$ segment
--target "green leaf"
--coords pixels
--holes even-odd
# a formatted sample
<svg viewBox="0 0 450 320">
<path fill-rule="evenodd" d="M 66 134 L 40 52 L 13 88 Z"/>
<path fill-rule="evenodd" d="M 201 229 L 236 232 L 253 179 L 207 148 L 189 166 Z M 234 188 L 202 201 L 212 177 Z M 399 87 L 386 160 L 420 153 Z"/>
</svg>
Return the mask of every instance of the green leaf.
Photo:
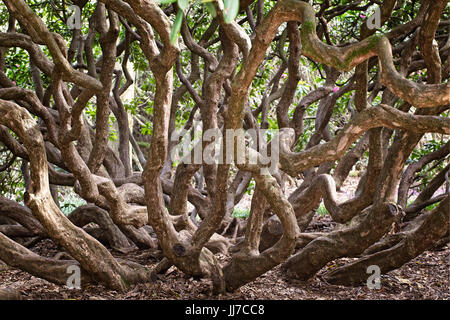
<svg viewBox="0 0 450 320">
<path fill-rule="evenodd" d="M 178 36 L 179 30 L 180 32 L 183 16 L 183 11 L 180 9 L 179 9 L 176 16 L 172 29 L 170 33 L 170 41 L 172 45 L 175 44 L 176 41 Z"/>
<path fill-rule="evenodd" d="M 186 9 L 188 6 L 189 0 L 177 0 L 178 6 L 182 11 L 186 10 Z"/>
<path fill-rule="evenodd" d="M 224 0 L 224 19 L 225 23 L 231 23 L 236 17 L 239 11 L 239 0 Z"/>
<path fill-rule="evenodd" d="M 168 4 L 176 2 L 178 0 L 157 0 L 156 2 L 159 4 Z"/>
<path fill-rule="evenodd" d="M 217 15 L 214 5 L 210 2 L 204 2 L 205 9 L 206 9 L 213 18 L 215 18 Z"/>
</svg>

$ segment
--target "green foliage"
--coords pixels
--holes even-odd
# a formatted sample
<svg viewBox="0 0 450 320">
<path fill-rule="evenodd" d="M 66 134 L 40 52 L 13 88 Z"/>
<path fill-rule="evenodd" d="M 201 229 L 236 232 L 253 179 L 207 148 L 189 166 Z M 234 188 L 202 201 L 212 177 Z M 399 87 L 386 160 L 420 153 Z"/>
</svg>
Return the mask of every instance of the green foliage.
<svg viewBox="0 0 450 320">
<path fill-rule="evenodd" d="M 92 122 L 94 122 L 96 118 L 96 104 L 93 103 L 89 101 L 86 106 L 86 107 L 83 111 L 88 117 Z"/>
<path fill-rule="evenodd" d="M 241 208 L 234 208 L 234 210 L 232 216 L 234 218 L 238 218 L 243 219 L 248 218 L 249 214 L 250 216 L 250 211 L 249 209 Z"/>
<path fill-rule="evenodd" d="M 180 33 L 183 17 L 183 11 L 180 9 L 179 9 L 176 15 L 175 22 L 174 20 L 173 26 L 170 33 L 170 41 L 173 45 L 175 43 L 178 37 L 179 31 Z"/>
<path fill-rule="evenodd" d="M 150 147 L 150 143 L 142 141 L 137 141 L 138 145 L 142 148 L 148 148 Z"/>
<path fill-rule="evenodd" d="M 144 71 L 148 69 L 149 68 L 148 61 L 142 51 L 138 43 L 137 42 L 133 42 L 130 46 L 130 62 L 132 63 L 134 71 Z"/>
<path fill-rule="evenodd" d="M 329 214 L 326 208 L 323 203 L 322 201 L 319 206 L 317 210 L 316 209 L 316 213 L 320 215 L 320 216 L 324 216 Z"/>
<path fill-rule="evenodd" d="M 189 2 L 189 0 L 177 0 L 178 7 L 183 11 L 185 11 L 187 9 Z"/>
<path fill-rule="evenodd" d="M 430 211 L 434 210 L 435 208 L 439 206 L 439 202 L 432 204 L 426 207 L 425 210 Z"/>
<path fill-rule="evenodd" d="M 251 179 L 248 187 L 246 191 L 247 194 L 250 195 L 251 195 L 253 191 L 255 188 L 255 183 L 254 179 Z"/>
<path fill-rule="evenodd" d="M 148 121 L 144 123 L 141 128 L 141 134 L 144 135 L 152 135 L 153 129 L 153 124 L 150 122 Z"/>
<path fill-rule="evenodd" d="M 268 129 L 274 130 L 278 130 L 279 128 L 277 120 L 273 118 L 269 117 L 268 119 L 269 125 Z"/>
<path fill-rule="evenodd" d="M 174 21 L 172 27 L 170 34 L 170 40 L 171 44 L 175 44 L 180 32 L 183 19 L 183 15 L 187 12 L 190 0 L 156 0 L 161 5 L 167 5 L 172 4 L 176 2 L 178 7 L 177 13 Z M 239 12 L 239 0 L 223 0 L 223 16 L 225 23 L 231 23 L 235 19 Z M 215 0 L 201 0 L 205 9 L 213 18 L 216 17 L 217 13 L 213 4 L 211 3 Z M 194 7 L 197 1 L 192 1 Z"/>
<path fill-rule="evenodd" d="M 421 171 L 417 173 L 416 178 L 420 181 L 420 185 L 418 187 L 418 191 L 421 191 L 439 172 L 443 170 L 447 161 L 439 160 L 437 161 L 433 161 L 425 166 L 423 167 Z M 418 161 L 420 159 L 424 156 L 441 148 L 446 142 L 445 140 L 438 141 L 431 139 L 425 142 L 422 147 L 416 147 L 411 154 L 406 163 L 407 164 Z"/>
<path fill-rule="evenodd" d="M 25 189 L 25 185 L 20 167 L 22 162 L 17 158 L 6 170 L 0 172 L 0 195 L 18 202 L 23 202 L 24 198 Z M 0 166 L 8 163 L 13 160 L 11 152 L 6 152 L 0 151 Z M 0 145 L 0 150 L 3 150 L 1 143 Z"/>
<path fill-rule="evenodd" d="M 110 128 L 109 135 L 109 140 L 112 141 L 116 141 L 119 137 L 118 138 L 118 134 L 117 130 L 116 130 L 112 128 Z"/>
<path fill-rule="evenodd" d="M 211 2 L 213 1 L 211 0 L 212 1 L 204 0 L 203 0 L 205 8 L 212 17 L 215 18 L 217 15 L 217 13 L 214 6 Z"/>
<path fill-rule="evenodd" d="M 441 148 L 446 142 L 442 141 L 437 141 L 433 139 L 432 139 L 427 141 L 427 142 L 423 144 L 423 147 L 419 148 L 415 148 L 411 154 L 407 162 L 408 163 L 410 163 L 418 160 L 424 156 Z"/>
<path fill-rule="evenodd" d="M 60 187 L 59 189 L 58 198 L 60 203 L 60 207 L 62 212 L 67 215 L 71 213 L 76 208 L 81 206 L 86 205 L 86 201 L 81 198 L 69 188 Z"/>
<path fill-rule="evenodd" d="M 115 141 L 119 138 L 118 136 L 118 132 L 113 127 L 114 122 L 116 122 L 116 118 L 112 115 L 110 115 L 108 120 L 109 126 L 109 140 L 111 141 Z"/>
<path fill-rule="evenodd" d="M 224 7 L 223 11 L 224 15 L 224 19 L 225 23 L 231 23 L 236 17 L 239 11 L 239 0 L 224 0 L 223 3 L 224 3 Z"/>
<path fill-rule="evenodd" d="M 6 53 L 6 61 L 7 71 L 6 73 L 9 79 L 11 79 L 18 86 L 29 89 L 33 89 L 34 87 L 32 80 L 31 75 L 29 64 L 29 57 L 28 53 L 24 50 L 20 48 L 9 48 Z"/>
</svg>

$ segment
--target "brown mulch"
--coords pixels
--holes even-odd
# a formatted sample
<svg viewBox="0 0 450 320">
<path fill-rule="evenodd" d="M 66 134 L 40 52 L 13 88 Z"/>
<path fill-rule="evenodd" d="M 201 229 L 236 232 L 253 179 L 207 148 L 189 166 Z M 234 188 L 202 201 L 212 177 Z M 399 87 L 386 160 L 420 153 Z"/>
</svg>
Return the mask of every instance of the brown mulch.
<svg viewBox="0 0 450 320">
<path fill-rule="evenodd" d="M 357 287 L 349 287 L 330 285 L 321 279 L 322 274 L 352 259 L 340 259 L 329 264 L 312 279 L 307 282 L 302 282 L 283 278 L 279 267 L 266 273 L 254 281 L 242 287 L 234 293 L 216 296 L 212 295 L 210 282 L 205 279 L 198 279 L 188 278 L 174 267 L 170 268 L 164 275 L 159 275 L 156 280 L 134 286 L 131 290 L 125 293 L 121 293 L 107 289 L 101 285 L 89 285 L 79 290 L 56 285 L 14 268 L 0 268 L 0 284 L 19 291 L 24 299 L 56 299 L 60 300 L 69 299 L 83 300 L 128 299 L 132 300 L 149 299 L 240 299 L 244 300 L 261 299 L 293 300 L 356 299 L 450 299 L 450 249 L 448 245 L 439 251 L 428 251 L 406 264 L 401 268 L 382 276 L 380 290 L 370 289 L 365 286 Z M 152 268 L 158 261 L 159 253 L 151 250 L 142 250 L 127 255 L 119 254 L 113 254 L 117 257 L 126 258 Z M 59 251 L 57 246 L 50 240 L 44 240 L 34 246 L 32 250 L 44 256 L 52 257 Z"/>
</svg>

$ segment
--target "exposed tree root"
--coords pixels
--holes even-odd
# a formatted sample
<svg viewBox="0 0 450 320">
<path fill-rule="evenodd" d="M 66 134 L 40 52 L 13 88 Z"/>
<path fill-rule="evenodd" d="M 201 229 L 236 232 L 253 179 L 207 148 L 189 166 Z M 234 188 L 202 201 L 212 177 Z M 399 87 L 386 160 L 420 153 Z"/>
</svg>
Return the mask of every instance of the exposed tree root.
<svg viewBox="0 0 450 320">
<path fill-rule="evenodd" d="M 282 268 L 288 277 L 305 280 L 310 278 L 328 262 L 341 257 L 350 257 L 355 256 L 361 253 L 372 244 L 381 238 L 387 232 L 394 220 L 400 213 L 400 208 L 393 204 L 386 204 L 388 203 L 369 207 L 362 213 L 359 221 L 353 226 L 337 231 L 332 232 L 316 239 L 311 242 L 298 253 L 294 255 L 284 263 Z"/>
<path fill-rule="evenodd" d="M 21 294 L 17 291 L 13 289 L 9 288 L 4 288 L 0 287 L 0 300 L 22 300 L 22 298 Z"/>
<path fill-rule="evenodd" d="M 364 257 L 347 265 L 338 268 L 326 275 L 326 280 L 332 284 L 347 285 L 357 285 L 362 283 L 367 277 L 367 267 L 371 265 L 378 265 L 383 274 L 400 267 L 423 252 L 438 242 L 448 231 L 450 227 L 448 209 L 450 204 L 448 195 L 447 198 L 441 202 L 437 208 L 430 212 L 420 225 L 412 230 L 405 232 L 401 240 L 390 248 L 385 249 Z"/>
<path fill-rule="evenodd" d="M 111 247 L 116 250 L 126 253 L 136 248 L 127 238 L 113 222 L 106 211 L 94 205 L 89 204 L 84 206 L 79 207 L 70 213 L 69 220 L 77 226 L 81 228 L 90 223 L 95 222 L 103 230 L 108 241 Z"/>
</svg>

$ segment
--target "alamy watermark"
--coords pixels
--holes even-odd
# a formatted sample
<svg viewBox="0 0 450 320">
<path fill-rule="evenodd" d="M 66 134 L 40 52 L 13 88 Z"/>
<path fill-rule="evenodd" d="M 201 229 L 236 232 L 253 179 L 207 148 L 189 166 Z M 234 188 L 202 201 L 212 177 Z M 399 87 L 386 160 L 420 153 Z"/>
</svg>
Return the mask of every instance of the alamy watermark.
<svg viewBox="0 0 450 320">
<path fill-rule="evenodd" d="M 367 27 L 369 30 L 378 29 L 381 27 L 381 11 L 380 7 L 377 6 L 374 13 L 367 19 L 366 23 Z M 366 17 L 361 15 L 359 16 L 364 19 Z"/>
<path fill-rule="evenodd" d="M 67 19 L 67 25 L 71 30 L 76 29 L 81 29 L 81 9 L 79 6 L 75 5 L 68 6 L 69 10 L 73 11 L 72 15 Z"/>
<path fill-rule="evenodd" d="M 371 265 L 367 267 L 366 273 L 371 274 L 368 278 L 366 283 L 368 288 L 371 289 L 381 289 L 381 271 L 379 266 L 377 265 Z"/>
<path fill-rule="evenodd" d="M 217 164 L 227 164 L 246 165 L 260 167 L 260 173 L 263 174 L 269 173 L 273 174 L 277 172 L 279 161 L 279 150 L 280 142 L 279 130 L 263 129 L 251 129 L 247 130 L 239 129 L 225 129 L 223 132 L 217 128 L 216 129 L 185 131 L 187 130 L 176 131 L 171 135 L 170 140 L 179 144 L 171 151 L 170 157 L 173 162 L 188 164 L 210 165 Z M 199 136 L 192 136 L 192 132 L 200 133 Z"/>
<path fill-rule="evenodd" d="M 81 29 L 81 21 L 82 23 L 81 14 L 81 8 L 76 5 L 72 5 L 67 8 L 71 11 L 73 11 L 71 16 L 67 19 L 66 23 L 70 30 L 77 29 Z M 372 30 L 375 29 L 379 29 L 381 26 L 381 9 L 377 6 L 374 13 L 368 18 L 366 22 L 368 29 Z M 361 18 L 365 19 L 365 15 L 360 15 Z M 312 5 L 312 1 L 309 1 L 310 5 Z"/>
<path fill-rule="evenodd" d="M 70 289 L 80 289 L 81 287 L 81 271 L 79 266 L 77 265 L 71 265 L 67 267 L 67 271 L 66 272 L 67 274 L 71 274 L 68 278 L 66 282 L 66 286 Z"/>
</svg>

